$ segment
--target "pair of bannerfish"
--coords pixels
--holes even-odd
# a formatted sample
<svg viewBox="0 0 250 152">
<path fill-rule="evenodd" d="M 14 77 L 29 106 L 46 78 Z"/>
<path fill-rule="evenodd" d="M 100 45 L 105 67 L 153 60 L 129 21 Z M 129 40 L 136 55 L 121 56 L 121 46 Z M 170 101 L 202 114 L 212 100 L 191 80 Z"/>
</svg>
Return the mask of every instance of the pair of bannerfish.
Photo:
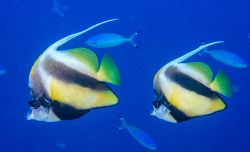
<svg viewBox="0 0 250 152">
<path fill-rule="evenodd" d="M 32 98 L 29 103 L 31 109 L 27 116 L 27 120 L 35 120 L 49 122 L 55 122 L 63 120 L 69 120 L 78 118 L 86 114 L 92 109 L 118 104 L 118 97 L 107 84 L 108 83 L 116 85 L 120 85 L 120 76 L 116 65 L 109 55 L 104 55 L 99 66 L 97 56 L 91 50 L 84 48 L 77 48 L 66 50 L 58 50 L 59 47 L 72 39 L 85 33 L 103 24 L 117 20 L 112 19 L 94 25 L 80 32 L 65 37 L 48 47 L 39 57 L 32 67 L 29 77 L 29 87 Z M 209 114 L 222 110 L 226 107 L 225 103 L 219 94 L 221 94 L 227 97 L 231 97 L 231 86 L 228 78 L 223 72 L 219 72 L 214 78 L 213 73 L 209 66 L 204 63 L 198 62 L 182 63 L 182 62 L 210 46 L 221 43 L 221 41 L 211 43 L 202 45 L 196 49 L 168 63 L 159 70 L 155 76 L 153 85 L 156 97 L 156 99 L 153 103 L 153 110 L 152 115 L 169 122 L 180 122 L 188 120 L 192 118 Z M 133 41 L 135 34 L 128 38 L 121 37 L 115 42 L 106 43 L 100 45 L 95 42 L 87 41 L 89 45 L 95 47 L 128 42 L 132 43 L 135 47 L 139 47 Z"/>
</svg>

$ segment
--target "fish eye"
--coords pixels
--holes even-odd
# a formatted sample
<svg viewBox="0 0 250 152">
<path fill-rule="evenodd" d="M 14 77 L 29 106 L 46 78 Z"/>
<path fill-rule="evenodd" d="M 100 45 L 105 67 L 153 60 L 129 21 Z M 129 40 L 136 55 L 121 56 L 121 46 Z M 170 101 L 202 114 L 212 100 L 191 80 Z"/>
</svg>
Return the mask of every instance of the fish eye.
<svg viewBox="0 0 250 152">
<path fill-rule="evenodd" d="M 36 109 L 40 107 L 40 103 L 33 99 L 29 101 L 28 104 L 34 109 Z"/>
<path fill-rule="evenodd" d="M 161 105 L 162 104 L 158 101 L 153 101 L 153 105 L 155 108 L 159 108 Z"/>
</svg>

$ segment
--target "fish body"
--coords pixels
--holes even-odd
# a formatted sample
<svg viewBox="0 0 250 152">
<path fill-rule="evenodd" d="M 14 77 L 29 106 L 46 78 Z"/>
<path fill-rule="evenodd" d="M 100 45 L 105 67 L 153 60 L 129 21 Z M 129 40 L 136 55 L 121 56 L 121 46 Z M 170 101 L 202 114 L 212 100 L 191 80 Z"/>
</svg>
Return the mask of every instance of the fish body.
<svg viewBox="0 0 250 152">
<path fill-rule="evenodd" d="M 122 124 L 120 128 L 119 126 L 119 129 L 126 129 L 133 138 L 139 143 L 145 147 L 151 150 L 156 150 L 157 148 L 155 143 L 151 137 L 145 132 L 138 128 L 130 125 L 127 125 L 127 124 L 124 118 L 121 117 L 120 119 Z"/>
<path fill-rule="evenodd" d="M 209 55 L 216 60 L 226 65 L 237 68 L 246 68 L 248 66 L 246 62 L 239 56 L 236 54 L 228 51 L 222 50 L 206 50 L 201 54 L 205 54 L 204 53 Z"/>
<path fill-rule="evenodd" d="M 49 122 L 54 122 L 62 120 L 69 120 L 78 118 L 89 112 L 91 109 L 96 108 L 114 105 L 118 102 L 118 98 L 106 83 L 107 82 L 118 85 L 120 81 L 119 73 L 115 64 L 110 56 L 106 55 L 105 54 L 99 67 L 96 55 L 92 51 L 85 48 L 78 48 L 62 51 L 56 50 L 59 46 L 93 28 L 105 23 L 107 22 L 103 22 L 89 28 L 85 31 L 73 34 L 62 39 L 51 45 L 37 60 L 31 68 L 29 79 L 29 86 L 32 98 L 30 102 L 31 109 L 27 116 L 27 120 L 35 120 Z"/>
<path fill-rule="evenodd" d="M 86 42 L 87 45 L 96 48 L 105 48 L 117 46 L 127 42 L 131 43 L 134 47 L 138 48 L 138 45 L 133 42 L 135 41 L 133 41 L 136 35 L 138 35 L 139 32 L 136 32 L 128 38 L 125 37 L 117 34 L 109 33 L 103 33 L 90 37 Z"/>
<path fill-rule="evenodd" d="M 156 99 L 153 103 L 153 112 L 150 114 L 152 115 L 169 122 L 175 123 L 185 121 L 195 117 L 201 116 L 214 113 L 223 110 L 226 106 L 222 98 L 217 94 L 219 93 L 229 97 L 231 96 L 231 88 L 230 83 L 227 76 L 223 72 L 219 72 L 217 76 L 213 79 L 213 73 L 209 66 L 204 63 L 198 62 L 184 63 L 180 63 L 183 61 L 197 53 L 203 48 L 215 43 L 210 44 L 201 46 L 197 49 L 186 54 L 167 64 L 160 69 L 155 76 L 153 85 L 156 97 Z"/>
</svg>

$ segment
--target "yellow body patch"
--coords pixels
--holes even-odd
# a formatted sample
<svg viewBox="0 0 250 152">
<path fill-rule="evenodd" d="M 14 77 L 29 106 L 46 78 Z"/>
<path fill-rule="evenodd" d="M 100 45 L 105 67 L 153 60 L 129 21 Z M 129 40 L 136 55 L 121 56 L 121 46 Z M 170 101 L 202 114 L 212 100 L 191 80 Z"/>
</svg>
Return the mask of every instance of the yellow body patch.
<svg viewBox="0 0 250 152">
<path fill-rule="evenodd" d="M 187 115 L 187 116 L 192 117 L 204 115 L 213 113 L 214 112 L 221 110 L 225 108 L 225 104 L 224 103 L 220 98 L 212 99 L 206 97 L 198 94 L 194 92 L 188 90 L 184 88 L 183 88 L 177 84 L 172 84 L 171 91 L 171 95 L 170 93 L 167 97 L 170 103 L 175 107 Z"/>
<path fill-rule="evenodd" d="M 107 89 L 103 91 L 94 90 L 90 88 L 80 86 L 76 84 L 71 84 L 63 82 L 63 81 L 52 78 L 50 82 L 50 96 L 52 100 L 55 100 L 61 102 L 61 103 L 69 105 L 79 110 L 89 109 L 94 108 L 112 105 L 117 103 L 118 101 L 117 97 L 113 93 L 113 92 L 108 89 Z"/>
<path fill-rule="evenodd" d="M 35 69 L 37 66 L 39 60 L 41 56 L 40 55 L 33 65 L 30 71 L 29 78 L 33 75 L 34 75 Z"/>
</svg>

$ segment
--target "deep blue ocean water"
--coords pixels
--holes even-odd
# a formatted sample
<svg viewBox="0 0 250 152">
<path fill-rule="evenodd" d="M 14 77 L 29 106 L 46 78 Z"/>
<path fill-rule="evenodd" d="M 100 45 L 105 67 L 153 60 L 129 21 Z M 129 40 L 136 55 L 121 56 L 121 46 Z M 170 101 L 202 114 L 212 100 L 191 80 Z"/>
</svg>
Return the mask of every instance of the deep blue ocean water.
<svg viewBox="0 0 250 152">
<path fill-rule="evenodd" d="M 235 92 L 231 99 L 225 98 L 227 109 L 212 115 L 197 118 L 178 124 L 169 123 L 150 116 L 154 94 L 152 86 L 154 75 L 163 65 L 185 53 L 194 49 L 200 45 L 200 39 L 210 42 L 224 39 L 225 43 L 214 47 L 231 51 L 241 56 L 250 64 L 250 40 L 247 36 L 250 32 L 250 0 L 160 0 L 156 1 L 148 0 L 99 0 L 83 1 L 79 0 L 69 1 L 63 0 L 59 2 L 67 7 L 63 17 L 52 10 L 54 1 L 50 0 L 33 1 L 29 0 L 2 0 L 0 7 L 0 29 L 1 37 L 0 48 L 1 52 L 0 63 L 8 70 L 5 75 L 0 76 L 1 91 L 0 102 L 1 111 L 0 120 L 0 152 L 7 152 L 139 152 L 150 151 L 136 142 L 126 131 L 116 129 L 120 124 L 119 118 L 120 114 L 131 124 L 140 128 L 152 136 L 158 147 L 157 152 L 220 152 L 224 151 L 231 152 L 250 152 L 250 93 L 249 68 L 243 69 L 232 68 L 217 62 L 206 56 L 199 57 L 195 56 L 188 61 L 202 61 L 210 65 L 215 73 L 220 69 L 229 74 L 233 85 L 239 86 L 239 90 Z M 86 47 L 84 41 L 90 36 L 103 32 L 109 32 L 128 36 L 138 30 L 142 31 L 135 40 L 140 46 L 139 51 L 129 44 L 106 49 L 92 49 L 101 58 L 104 53 L 109 53 L 117 64 L 121 74 L 121 86 L 111 86 L 118 95 L 120 100 L 118 105 L 110 107 L 94 110 L 79 119 L 54 123 L 46 123 L 26 120 L 26 115 L 29 109 L 28 102 L 30 98 L 28 87 L 28 77 L 30 69 L 37 57 L 51 44 L 63 37 L 86 28 L 94 24 L 112 18 L 121 18 L 118 22 L 108 23 L 66 44 L 62 48 Z M 66 147 L 59 147 L 60 143 L 64 143 Z"/>
</svg>

